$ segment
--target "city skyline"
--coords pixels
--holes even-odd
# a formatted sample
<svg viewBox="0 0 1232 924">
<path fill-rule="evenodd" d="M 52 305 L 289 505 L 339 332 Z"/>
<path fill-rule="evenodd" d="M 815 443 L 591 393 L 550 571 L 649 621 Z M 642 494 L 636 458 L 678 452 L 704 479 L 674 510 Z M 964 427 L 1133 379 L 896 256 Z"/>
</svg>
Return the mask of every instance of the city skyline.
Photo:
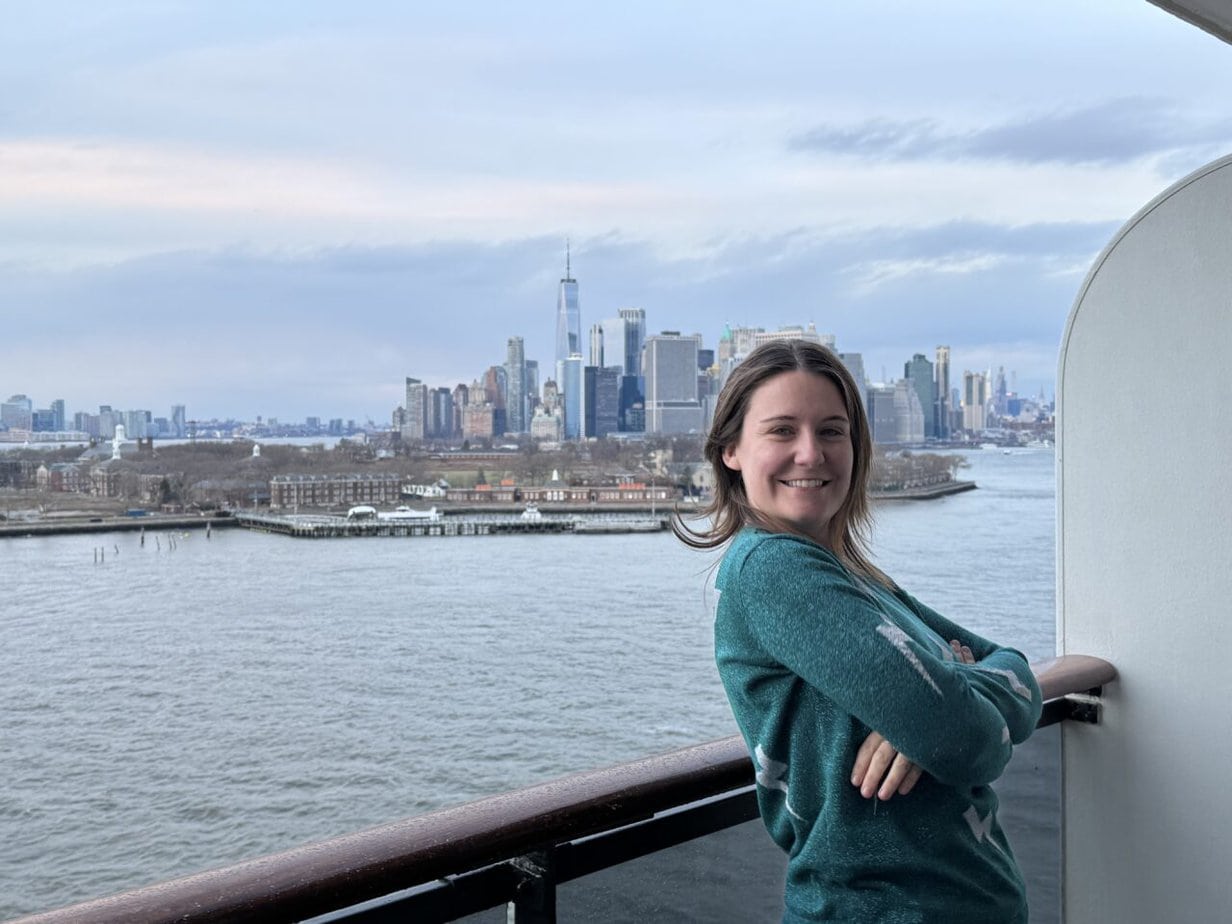
<svg viewBox="0 0 1232 924">
<path fill-rule="evenodd" d="M 783 2 L 762 5 L 598 8 L 579 18 L 564 4 L 424 9 L 375 2 L 354 10 L 312 1 L 276 11 L 141 3 L 104 8 L 58 0 L 21 9 L 0 41 L 0 69 L 8 89 L 0 145 L 0 390 L 79 409 L 188 407 L 193 418 L 388 418 L 412 376 L 433 384 L 468 382 L 491 363 L 505 363 L 508 338 L 520 336 L 543 381 L 555 374 L 556 299 L 567 240 L 580 292 L 580 331 L 629 307 L 646 310 L 647 331 L 701 332 L 711 347 L 725 324 L 769 328 L 811 322 L 863 357 L 870 379 L 893 378 L 911 356 L 950 344 L 953 370 L 1016 369 L 1021 394 L 1053 393 L 1062 325 L 1089 265 L 1121 224 L 1167 186 L 1232 146 L 1232 66 L 1221 43 L 1146 3 L 1093 2 L 1078 9 L 1059 0 L 1005 9 L 952 2 L 868 10 Z"/>
</svg>

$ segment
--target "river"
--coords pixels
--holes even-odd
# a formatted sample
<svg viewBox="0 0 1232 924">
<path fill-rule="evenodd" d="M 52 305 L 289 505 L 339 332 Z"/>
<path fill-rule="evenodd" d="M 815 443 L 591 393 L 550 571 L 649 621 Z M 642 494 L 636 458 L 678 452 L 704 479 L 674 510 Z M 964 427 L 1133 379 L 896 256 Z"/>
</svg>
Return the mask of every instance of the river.
<svg viewBox="0 0 1232 924">
<path fill-rule="evenodd" d="M 320 839 L 469 799 L 734 733 L 712 660 L 710 571 L 715 558 L 686 549 L 668 534 L 301 540 L 231 529 L 177 534 L 121 533 L 0 540 L 4 579 L 0 676 L 0 917 L 37 911 Z M 1051 451 L 973 451 L 964 476 L 980 489 L 937 500 L 879 504 L 874 546 L 878 563 L 918 598 L 974 629 L 1040 660 L 1054 653 L 1054 477 Z M 1054 920 L 1056 860 L 1056 739 L 1045 732 L 1036 751 L 1016 759 L 1002 788 L 1003 818 L 1031 882 L 1034 921 Z"/>
</svg>

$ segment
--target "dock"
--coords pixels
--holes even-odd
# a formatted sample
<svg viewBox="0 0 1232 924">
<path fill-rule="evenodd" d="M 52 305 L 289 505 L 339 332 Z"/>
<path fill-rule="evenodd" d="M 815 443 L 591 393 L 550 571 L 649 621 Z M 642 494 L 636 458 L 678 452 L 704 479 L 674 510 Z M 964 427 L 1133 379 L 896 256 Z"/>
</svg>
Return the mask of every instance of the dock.
<svg viewBox="0 0 1232 924">
<path fill-rule="evenodd" d="M 296 514 L 283 515 L 238 511 L 233 515 L 237 525 L 249 529 L 301 538 L 389 537 L 437 537 L 545 534 L 612 534 L 662 531 L 668 527 L 668 515 L 622 514 L 542 514 L 531 519 L 515 513 L 447 515 L 431 520 L 356 519 L 343 516 Z"/>
</svg>

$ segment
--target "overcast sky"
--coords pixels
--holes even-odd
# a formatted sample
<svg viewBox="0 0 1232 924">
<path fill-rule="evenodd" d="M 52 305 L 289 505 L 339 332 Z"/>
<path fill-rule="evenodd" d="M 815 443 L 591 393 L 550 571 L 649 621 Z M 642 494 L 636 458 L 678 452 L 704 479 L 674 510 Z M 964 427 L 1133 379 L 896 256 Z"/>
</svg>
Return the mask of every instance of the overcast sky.
<svg viewBox="0 0 1232 924">
<path fill-rule="evenodd" d="M 1023 393 L 1052 392 L 1064 320 L 1090 263 L 1121 224 L 1172 182 L 1232 149 L 1232 48 L 1141 0 L 986 2 L 572 2 L 58 2 L 6 4 L 0 52 L 0 397 L 26 392 L 38 408 L 64 397 L 70 412 L 108 404 L 163 414 L 183 402 L 191 418 L 313 415 L 387 421 L 410 374 L 434 386 L 468 382 L 505 357 L 506 338 L 519 334 L 547 377 L 553 350 L 556 289 L 569 239 L 585 329 L 623 307 L 645 308 L 649 328 L 700 332 L 713 347 L 724 325 L 815 324 L 845 351 L 862 352 L 871 378 L 898 377 L 911 354 L 951 345 L 953 371 L 1006 367 Z"/>
</svg>

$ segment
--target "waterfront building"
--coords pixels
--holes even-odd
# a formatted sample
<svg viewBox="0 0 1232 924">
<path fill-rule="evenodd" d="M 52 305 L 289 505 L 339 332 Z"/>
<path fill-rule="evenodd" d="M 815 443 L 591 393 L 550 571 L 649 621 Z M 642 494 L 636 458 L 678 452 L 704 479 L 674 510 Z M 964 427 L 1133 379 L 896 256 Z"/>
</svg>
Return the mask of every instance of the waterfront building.
<svg viewBox="0 0 1232 924">
<path fill-rule="evenodd" d="M 173 437 L 181 439 L 187 436 L 186 406 L 182 404 L 172 405 L 171 412 L 171 432 Z"/>
<path fill-rule="evenodd" d="M 526 432 L 527 428 L 527 409 L 526 366 L 523 337 L 513 336 L 507 340 L 506 379 L 506 431 L 514 434 Z"/>
<path fill-rule="evenodd" d="M 404 413 L 401 433 L 403 441 L 407 443 L 421 442 L 425 439 L 428 401 L 428 388 L 422 381 L 411 377 L 406 377 Z"/>
<path fill-rule="evenodd" d="M 917 353 L 904 365 L 904 378 L 915 391 L 923 416 L 923 433 L 921 438 L 936 436 L 936 403 L 934 366 L 923 354 Z"/>
<path fill-rule="evenodd" d="M 645 429 L 647 433 L 670 434 L 702 431 L 704 424 L 701 405 L 698 396 L 697 356 L 700 335 L 681 336 L 678 332 L 666 331 L 661 334 L 646 338 L 643 353 L 643 374 L 645 382 Z"/>
<path fill-rule="evenodd" d="M 276 475 L 269 481 L 270 509 L 329 508 L 361 504 L 376 505 L 395 505 L 401 502 L 403 481 L 401 475 L 384 473 L 376 474 L 364 474 L 288 475 Z"/>
<path fill-rule="evenodd" d="M 560 281 L 558 291 L 556 319 L 556 343 L 555 360 L 557 364 L 568 361 L 573 354 L 580 355 L 582 350 L 580 309 L 578 283 L 571 275 L 570 256 L 567 245 L 565 275 Z"/>
<path fill-rule="evenodd" d="M 963 377 L 962 422 L 963 428 L 969 432 L 976 433 L 985 429 L 987 423 L 986 410 L 988 399 L 988 380 L 984 373 L 964 371 Z"/>
<path fill-rule="evenodd" d="M 619 431 L 619 394 L 621 374 L 618 367 L 585 366 L 583 370 L 584 436 L 602 438 Z"/>
</svg>

